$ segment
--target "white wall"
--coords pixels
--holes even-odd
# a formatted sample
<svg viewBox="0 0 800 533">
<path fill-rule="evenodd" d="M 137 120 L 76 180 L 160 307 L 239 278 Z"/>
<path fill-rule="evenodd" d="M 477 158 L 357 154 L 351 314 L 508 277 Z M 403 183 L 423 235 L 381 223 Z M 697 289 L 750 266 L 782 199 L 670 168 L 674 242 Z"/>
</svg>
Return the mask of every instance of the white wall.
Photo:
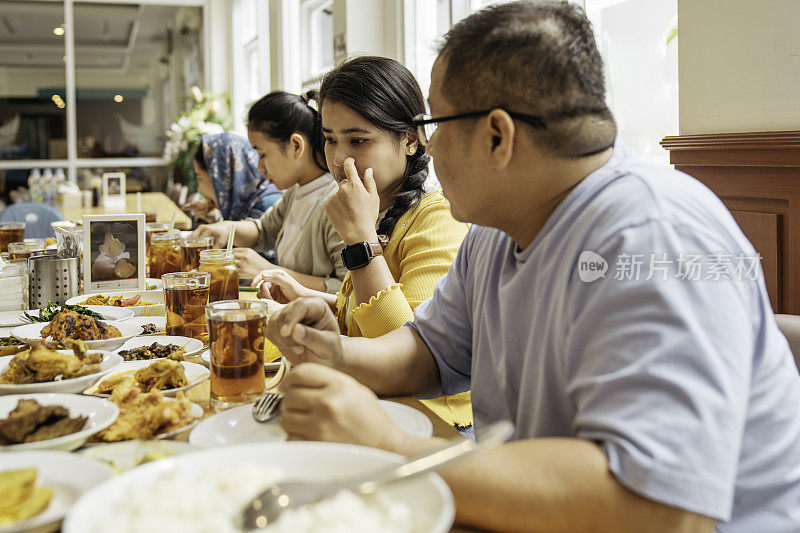
<svg viewBox="0 0 800 533">
<path fill-rule="evenodd" d="M 800 0 L 679 0 L 679 34 L 680 134 L 787 130 L 800 129 Z"/>
</svg>

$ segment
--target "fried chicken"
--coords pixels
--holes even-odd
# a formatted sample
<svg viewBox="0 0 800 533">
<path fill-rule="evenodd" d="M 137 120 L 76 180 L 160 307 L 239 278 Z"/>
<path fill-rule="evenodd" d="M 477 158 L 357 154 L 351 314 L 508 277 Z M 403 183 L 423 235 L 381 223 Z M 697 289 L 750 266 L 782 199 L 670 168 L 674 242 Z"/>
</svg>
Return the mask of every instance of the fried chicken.
<svg viewBox="0 0 800 533">
<path fill-rule="evenodd" d="M 148 366 L 137 371 L 134 377 L 140 388 L 146 391 L 169 389 L 176 388 L 184 386 L 188 383 L 186 379 L 183 365 L 179 362 L 168 359 L 160 359 L 155 361 Z"/>
<path fill-rule="evenodd" d="M 62 341 L 66 339 L 81 340 L 102 340 L 122 336 L 117 328 L 89 316 L 79 314 L 71 310 L 66 309 L 59 312 L 41 332 L 42 338 L 52 337 L 53 341 Z"/>
<path fill-rule="evenodd" d="M 101 370 L 99 363 L 102 359 L 102 354 L 96 353 L 83 354 L 82 360 L 78 355 L 64 354 L 52 350 L 44 343 L 38 343 L 32 348 L 15 355 L 9 363 L 8 368 L 0 376 L 0 384 L 26 384 L 47 382 L 75 378 L 95 373 Z"/>
<path fill-rule="evenodd" d="M 165 399 L 160 391 L 142 392 L 133 386 L 121 386 L 114 390 L 109 399 L 120 407 L 120 414 L 113 424 L 96 435 L 93 440 L 103 442 L 110 442 L 133 439 L 149 439 L 160 433 L 166 432 L 186 425 L 193 419 L 191 412 L 191 404 L 180 392 L 176 401 Z"/>
<path fill-rule="evenodd" d="M 0 444 L 12 444 L 42 440 L 53 438 L 76 432 L 83 428 L 88 417 L 81 416 L 70 419 L 68 410 L 62 406 L 54 405 L 43 406 L 34 400 L 23 399 L 18 401 L 17 407 L 9 413 L 7 418 L 0 421 Z"/>
</svg>

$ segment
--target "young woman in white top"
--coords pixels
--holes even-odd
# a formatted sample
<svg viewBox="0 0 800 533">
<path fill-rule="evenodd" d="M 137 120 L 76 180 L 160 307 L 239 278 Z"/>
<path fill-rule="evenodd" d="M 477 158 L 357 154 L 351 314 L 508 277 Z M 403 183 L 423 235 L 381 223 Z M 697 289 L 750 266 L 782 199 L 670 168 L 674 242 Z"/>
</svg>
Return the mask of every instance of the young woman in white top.
<svg viewBox="0 0 800 533">
<path fill-rule="evenodd" d="M 228 221 L 200 226 L 193 234 L 214 236 L 216 248 L 226 246 L 229 231 L 232 226 L 236 228 L 234 242 L 237 268 L 241 278 L 251 278 L 261 270 L 279 268 L 308 288 L 335 294 L 340 287 L 346 271 L 341 259 L 342 239 L 329 222 L 324 208 L 330 196 L 336 192 L 337 186 L 327 168 L 318 112 L 309 104 L 317 94 L 310 91 L 302 96 L 281 92 L 273 92 L 263 97 L 251 107 L 248 116 L 248 137 L 259 158 L 258 168 L 277 189 L 286 191 L 283 197 L 258 220 Z M 275 248 L 276 266 L 256 252 Z"/>
</svg>

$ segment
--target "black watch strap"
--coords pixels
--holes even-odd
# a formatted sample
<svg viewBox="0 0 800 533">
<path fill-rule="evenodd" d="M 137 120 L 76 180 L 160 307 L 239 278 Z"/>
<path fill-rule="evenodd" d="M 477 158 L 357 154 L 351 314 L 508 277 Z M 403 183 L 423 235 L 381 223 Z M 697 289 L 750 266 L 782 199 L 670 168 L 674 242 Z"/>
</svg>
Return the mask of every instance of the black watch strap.
<svg viewBox="0 0 800 533">
<path fill-rule="evenodd" d="M 367 266 L 375 256 L 383 255 L 383 248 L 380 243 L 372 243 L 363 241 L 349 245 L 342 249 L 341 253 L 344 265 L 349 270 L 355 270 Z"/>
</svg>

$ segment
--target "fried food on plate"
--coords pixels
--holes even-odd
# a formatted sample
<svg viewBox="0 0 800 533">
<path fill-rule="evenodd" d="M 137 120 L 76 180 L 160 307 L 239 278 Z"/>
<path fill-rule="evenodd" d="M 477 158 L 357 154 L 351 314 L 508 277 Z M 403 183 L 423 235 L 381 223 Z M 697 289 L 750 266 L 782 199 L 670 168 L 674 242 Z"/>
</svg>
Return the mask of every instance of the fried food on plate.
<svg viewBox="0 0 800 533">
<path fill-rule="evenodd" d="M 164 398 L 160 391 L 142 392 L 133 386 L 121 386 L 114 390 L 110 398 L 120 408 L 120 413 L 116 421 L 91 439 L 96 442 L 110 442 L 135 439 L 150 439 L 157 435 L 185 426 L 193 420 L 191 413 L 191 402 L 180 392 L 175 400 Z"/>
<path fill-rule="evenodd" d="M 5 445 L 40 441 L 59 437 L 80 431 L 86 424 L 87 416 L 70 417 L 67 409 L 58 405 L 41 405 L 36 400 L 20 399 L 16 408 L 9 413 L 6 419 L 0 420 L 0 444 Z"/>
<path fill-rule="evenodd" d="M 71 310 L 61 310 L 53 319 L 49 324 L 42 329 L 41 334 L 42 338 L 52 337 L 53 340 L 57 342 L 67 339 L 80 340 L 103 340 L 122 336 L 120 331 L 115 327 L 91 317 L 79 314 Z"/>
<path fill-rule="evenodd" d="M 75 354 L 63 354 L 52 350 L 44 343 L 38 343 L 30 349 L 14 355 L 7 368 L 0 376 L 0 384 L 26 384 L 56 381 L 75 378 L 95 373 L 101 371 L 100 364 L 103 355 L 99 353 L 87 353 L 85 346 L 81 341 L 68 341 Z"/>
<path fill-rule="evenodd" d="M 109 394 L 121 387 L 133 387 L 146 392 L 178 388 L 188 385 L 183 365 L 179 362 L 169 359 L 158 359 L 146 367 L 110 376 L 99 383 L 93 393 L 100 394 Z"/>
<path fill-rule="evenodd" d="M 52 489 L 44 487 L 36 487 L 37 470 L 33 468 L 0 472 L 0 524 L 7 524 L 27 519 L 43 512 L 48 506 L 53 493 Z"/>
</svg>

